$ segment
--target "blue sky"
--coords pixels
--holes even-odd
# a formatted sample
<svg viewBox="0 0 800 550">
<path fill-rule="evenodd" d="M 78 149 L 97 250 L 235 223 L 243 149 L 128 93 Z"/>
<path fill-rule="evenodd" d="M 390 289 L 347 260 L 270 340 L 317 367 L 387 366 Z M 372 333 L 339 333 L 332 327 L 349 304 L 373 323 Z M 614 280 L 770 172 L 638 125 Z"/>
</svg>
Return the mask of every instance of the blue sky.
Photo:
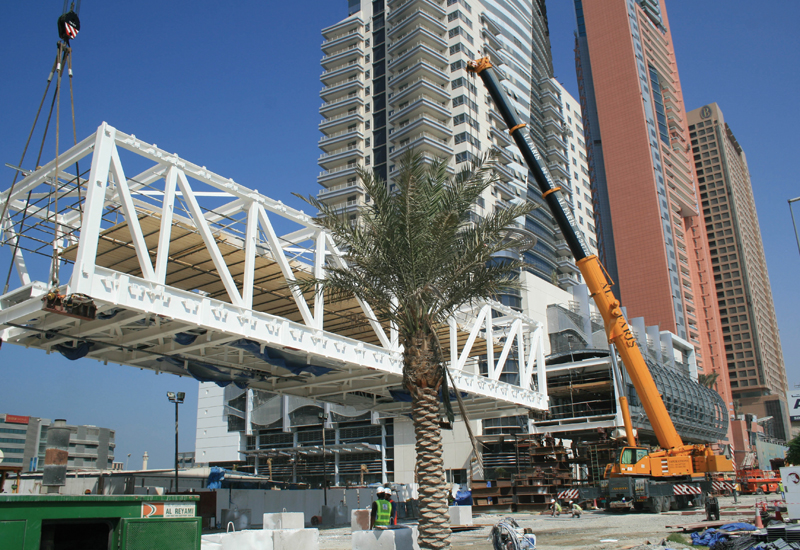
<svg viewBox="0 0 800 550">
<path fill-rule="evenodd" d="M 78 139 L 89 136 L 102 121 L 298 208 L 306 206 L 290 193 L 317 193 L 320 87 L 321 30 L 346 16 L 346 0 L 307 2 L 196 2 L 95 2 L 87 0 L 81 4 L 82 32 L 73 42 L 75 103 Z M 751 3 L 740 0 L 671 1 L 668 6 L 686 106 L 688 110 L 717 101 L 748 158 L 781 333 L 790 386 L 800 383 L 800 303 L 796 283 L 800 260 L 786 200 L 800 195 L 796 165 L 796 128 L 800 127 L 796 97 L 798 87 L 798 39 L 795 28 L 800 5 L 792 2 Z M 105 365 L 89 360 L 75 362 L 6 344 L 0 351 L 0 412 L 66 419 L 71 423 L 94 424 L 117 430 L 117 460 L 139 467 L 145 449 L 153 467 L 171 467 L 174 448 L 173 406 L 165 398 L 165 391 L 187 391 L 187 403 L 181 407 L 181 450 L 193 450 L 197 388 L 196 381 L 115 365 Z M 17 165 L 56 52 L 56 21 L 63 3 L 53 0 L 45 2 L 8 2 L 4 7 L 6 53 L 0 59 L 0 163 Z M 556 77 L 577 96 L 573 48 L 574 17 L 570 1 L 549 1 L 548 9 Z M 71 143 L 71 120 L 62 113 L 62 145 Z M 0 170 L 0 188 L 8 188 L 14 173 L 4 166 Z M 4 282 L 9 256 L 6 250 L 0 251 L 0 272 Z M 43 160 L 53 159 L 55 145 L 48 139 Z M 33 165 L 35 148 L 24 165 Z"/>
</svg>

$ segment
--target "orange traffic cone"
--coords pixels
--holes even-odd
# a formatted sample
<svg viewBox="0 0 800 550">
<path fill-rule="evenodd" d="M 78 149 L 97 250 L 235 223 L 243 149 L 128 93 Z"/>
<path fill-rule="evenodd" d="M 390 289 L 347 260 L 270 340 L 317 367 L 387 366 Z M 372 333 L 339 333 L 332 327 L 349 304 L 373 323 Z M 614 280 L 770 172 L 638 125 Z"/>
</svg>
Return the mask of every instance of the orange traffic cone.
<svg viewBox="0 0 800 550">
<path fill-rule="evenodd" d="M 759 508 L 756 504 L 755 513 L 755 521 L 754 523 L 756 528 L 760 529 L 764 528 Z"/>
</svg>

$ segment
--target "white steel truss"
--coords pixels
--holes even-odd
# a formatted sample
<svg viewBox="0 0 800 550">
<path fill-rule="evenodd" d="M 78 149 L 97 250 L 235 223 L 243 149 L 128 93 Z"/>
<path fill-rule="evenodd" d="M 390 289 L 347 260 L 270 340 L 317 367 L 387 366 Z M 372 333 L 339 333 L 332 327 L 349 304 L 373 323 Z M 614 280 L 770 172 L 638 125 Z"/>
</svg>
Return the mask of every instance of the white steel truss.
<svg viewBox="0 0 800 550">
<path fill-rule="evenodd" d="M 7 218 L 0 220 L 3 244 L 18 273 L 20 285 L 0 297 L 0 338 L 6 342 L 164 372 L 355 406 L 391 414 L 408 412 L 402 389 L 402 354 L 395 327 L 379 323 L 369 304 L 354 300 L 328 304 L 321 289 L 305 294 L 287 282 L 304 277 L 324 278 L 326 262 L 345 263 L 330 235 L 314 224 L 311 216 L 103 123 L 94 134 L 0 194 L 0 208 L 8 204 Z M 525 413 L 528 409 L 547 409 L 542 325 L 498 303 L 484 303 L 462 312 L 440 330 L 440 339 L 450 357 L 450 370 L 473 418 Z M 42 299 L 51 285 L 32 276 L 33 269 L 50 264 L 40 257 L 51 253 L 55 245 L 67 282 L 59 287 L 60 295 L 87 295 L 99 309 L 96 320 L 84 320 L 42 310 Z M 92 162 L 88 177 L 67 171 L 89 155 Z"/>
</svg>

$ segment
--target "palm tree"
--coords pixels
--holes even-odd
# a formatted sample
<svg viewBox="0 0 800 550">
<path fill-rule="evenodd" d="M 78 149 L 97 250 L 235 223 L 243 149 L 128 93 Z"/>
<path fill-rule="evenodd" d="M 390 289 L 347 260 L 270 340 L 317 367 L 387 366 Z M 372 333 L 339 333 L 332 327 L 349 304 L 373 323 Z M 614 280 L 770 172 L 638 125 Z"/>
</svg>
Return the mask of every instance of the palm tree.
<svg viewBox="0 0 800 550">
<path fill-rule="evenodd" d="M 718 372 L 713 371 L 707 374 L 698 374 L 698 383 L 708 388 L 713 388 L 718 378 L 719 374 Z"/>
<path fill-rule="evenodd" d="M 444 160 L 428 161 L 419 153 L 409 153 L 402 159 L 393 181 L 397 188 L 394 192 L 377 175 L 361 170 L 359 176 L 371 202 L 361 210 L 356 223 L 343 218 L 338 211 L 310 197 L 303 199 L 321 211 L 316 221 L 328 230 L 343 251 L 348 267 L 344 269 L 329 265 L 324 279 L 312 282 L 323 287 L 332 300 L 357 297 L 370 304 L 380 321 L 396 324 L 403 349 L 403 384 L 411 394 L 420 499 L 419 544 L 424 549 L 448 549 L 450 533 L 442 455 L 440 419 L 440 396 L 449 397 L 445 365 L 437 331 L 457 310 L 477 300 L 489 298 L 516 286 L 520 260 L 495 261 L 498 253 L 528 244 L 521 232 L 512 230 L 516 219 L 532 210 L 527 202 L 498 210 L 482 218 L 473 214 L 471 207 L 492 182 L 487 164 L 475 164 L 450 177 Z"/>
</svg>

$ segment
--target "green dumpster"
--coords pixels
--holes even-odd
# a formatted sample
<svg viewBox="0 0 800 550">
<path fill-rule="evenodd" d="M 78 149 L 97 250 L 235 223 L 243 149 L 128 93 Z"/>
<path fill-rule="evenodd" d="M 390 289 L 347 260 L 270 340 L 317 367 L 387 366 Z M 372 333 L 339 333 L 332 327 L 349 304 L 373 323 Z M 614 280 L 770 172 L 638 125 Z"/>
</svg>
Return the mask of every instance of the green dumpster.
<svg viewBox="0 0 800 550">
<path fill-rule="evenodd" d="M 197 516 L 198 495 L 147 496 L 141 495 L 106 496 L 102 495 L 67 496 L 57 495 L 5 495 L 0 495 L 0 542 L 3 550 L 99 550 L 199 550 L 201 537 L 201 517 Z"/>
</svg>

